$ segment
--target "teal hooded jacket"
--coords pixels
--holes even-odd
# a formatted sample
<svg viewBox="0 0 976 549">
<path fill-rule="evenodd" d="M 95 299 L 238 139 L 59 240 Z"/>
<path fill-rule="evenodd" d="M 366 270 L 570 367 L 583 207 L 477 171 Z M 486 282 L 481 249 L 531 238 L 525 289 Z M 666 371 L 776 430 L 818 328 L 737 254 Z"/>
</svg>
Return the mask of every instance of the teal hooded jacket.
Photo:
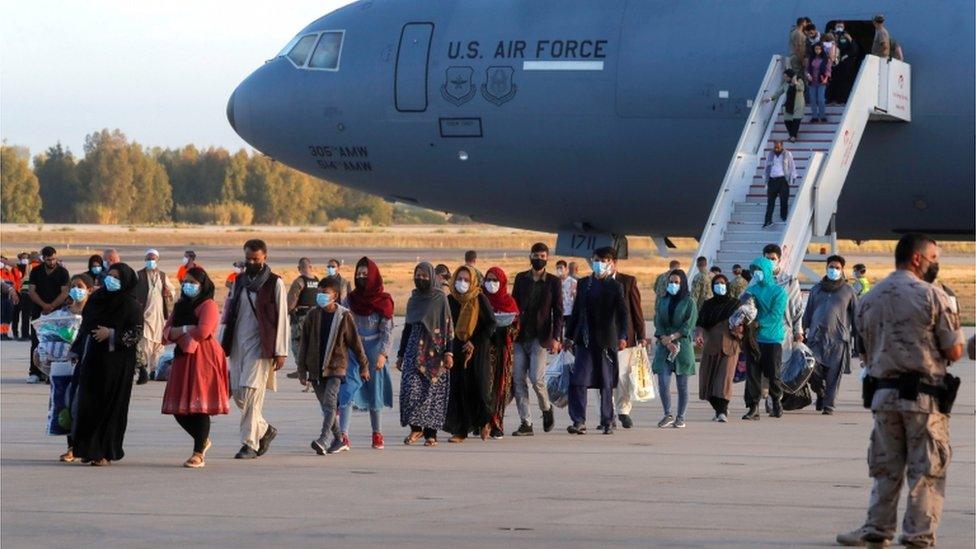
<svg viewBox="0 0 976 549">
<path fill-rule="evenodd" d="M 788 303 L 788 293 L 776 283 L 771 260 L 764 257 L 760 257 L 751 262 L 750 269 L 753 273 L 753 281 L 747 292 L 754 298 L 758 312 L 757 319 L 759 327 L 757 338 L 758 343 L 777 344 L 782 344 L 785 335 L 784 318 Z M 762 273 L 762 280 L 758 281 L 756 275 L 757 271 Z"/>
</svg>

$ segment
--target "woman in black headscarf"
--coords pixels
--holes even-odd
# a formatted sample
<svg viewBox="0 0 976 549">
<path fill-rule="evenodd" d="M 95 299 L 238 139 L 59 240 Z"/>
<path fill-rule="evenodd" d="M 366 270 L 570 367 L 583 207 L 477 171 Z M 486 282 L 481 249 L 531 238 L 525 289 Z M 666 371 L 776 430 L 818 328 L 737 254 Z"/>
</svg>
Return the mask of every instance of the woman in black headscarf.
<svg viewBox="0 0 976 549">
<path fill-rule="evenodd" d="M 181 296 L 163 331 L 164 341 L 176 344 L 172 368 L 163 397 L 162 414 L 173 414 L 177 422 L 194 440 L 193 455 L 183 463 L 185 467 L 200 468 L 205 466 L 205 455 L 210 446 L 210 416 L 228 413 L 229 382 L 226 356 L 215 335 L 220 319 L 218 306 L 214 300 L 215 286 L 205 271 L 199 267 L 192 267 L 185 273 L 181 287 Z"/>
<path fill-rule="evenodd" d="M 727 422 L 728 406 L 732 392 L 733 379 L 738 358 L 743 330 L 742 325 L 732 329 L 729 325 L 729 320 L 739 307 L 739 300 L 730 296 L 728 278 L 719 273 L 712 279 L 712 289 L 713 297 L 704 302 L 698 316 L 695 338 L 695 344 L 703 349 L 702 353 L 699 376 L 699 398 L 710 402 L 715 412 L 713 421 Z"/>
<path fill-rule="evenodd" d="M 78 388 L 76 397 L 72 405 L 72 438 L 74 455 L 84 461 L 96 465 L 105 465 L 124 457 L 123 442 L 136 362 L 136 346 L 141 336 L 143 323 L 143 313 L 134 295 L 137 279 L 135 271 L 125 263 L 116 263 L 109 268 L 102 287 L 90 297 L 82 312 L 82 323 L 72 351 L 79 359 L 74 376 Z"/>
<path fill-rule="evenodd" d="M 444 427 L 450 389 L 448 370 L 453 367 L 452 343 L 454 338 L 454 331 L 451 312 L 447 297 L 440 289 L 434 286 L 435 272 L 433 265 L 424 261 L 415 267 L 414 276 L 415 288 L 407 304 L 405 323 L 396 365 L 401 372 L 400 404 L 401 424 L 411 428 L 410 434 L 403 442 L 408 445 L 417 442 L 421 437 L 425 438 L 425 446 L 435 446 L 437 442 L 437 431 Z"/>
</svg>

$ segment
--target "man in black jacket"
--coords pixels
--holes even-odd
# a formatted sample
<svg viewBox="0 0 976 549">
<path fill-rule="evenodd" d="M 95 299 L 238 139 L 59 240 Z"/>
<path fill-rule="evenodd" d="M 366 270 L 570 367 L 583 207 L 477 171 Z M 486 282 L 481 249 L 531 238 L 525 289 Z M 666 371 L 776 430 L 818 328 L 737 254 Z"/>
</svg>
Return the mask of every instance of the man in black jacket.
<svg viewBox="0 0 976 549">
<path fill-rule="evenodd" d="M 617 260 L 611 260 L 612 277 L 623 286 L 625 301 L 628 310 L 629 322 L 626 327 L 626 348 L 618 353 L 619 377 L 618 384 L 614 392 L 615 407 L 622 427 L 628 429 L 634 425 L 630 413 L 632 408 L 630 375 L 631 371 L 630 364 L 632 353 L 640 346 L 646 346 L 645 322 L 641 302 L 641 296 L 635 276 L 617 272 Z"/>
<path fill-rule="evenodd" d="M 618 385 L 619 369 L 617 353 L 626 348 L 629 314 L 623 285 L 612 277 L 612 264 L 617 259 L 614 248 L 606 247 L 595 250 L 592 261 L 593 274 L 579 281 L 572 315 L 567 328 L 567 344 L 575 348 L 575 362 L 570 383 L 569 398 L 569 411 L 573 424 L 567 429 L 570 434 L 586 434 L 587 388 L 600 389 L 600 428 L 604 434 L 613 434 L 613 389 Z"/>
<path fill-rule="evenodd" d="M 561 300 L 561 282 L 558 277 L 545 272 L 550 250 L 545 243 L 535 243 L 530 250 L 531 269 L 517 274 L 515 280 L 512 295 L 519 308 L 520 329 L 514 345 L 513 376 L 513 387 L 521 424 L 512 436 L 530 436 L 534 434 L 531 420 L 527 380 L 531 382 L 543 414 L 543 428 L 546 433 L 554 427 L 554 416 L 552 406 L 549 401 L 545 380 L 547 353 L 558 353 L 561 349 L 559 338 L 563 328 L 563 310 Z"/>
</svg>

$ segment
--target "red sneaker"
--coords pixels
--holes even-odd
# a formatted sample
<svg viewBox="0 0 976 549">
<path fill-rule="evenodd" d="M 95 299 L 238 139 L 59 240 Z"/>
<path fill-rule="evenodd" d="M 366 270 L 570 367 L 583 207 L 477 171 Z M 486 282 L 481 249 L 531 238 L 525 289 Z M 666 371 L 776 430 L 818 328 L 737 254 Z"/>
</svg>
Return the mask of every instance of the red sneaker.
<svg viewBox="0 0 976 549">
<path fill-rule="evenodd" d="M 351 446 L 349 438 L 347 433 L 343 433 L 342 435 L 342 439 L 343 443 L 347 448 L 351 448 Z"/>
<path fill-rule="evenodd" d="M 384 442 L 383 435 L 379 432 L 374 432 L 372 438 L 372 448 L 379 450 L 384 448 Z"/>
</svg>

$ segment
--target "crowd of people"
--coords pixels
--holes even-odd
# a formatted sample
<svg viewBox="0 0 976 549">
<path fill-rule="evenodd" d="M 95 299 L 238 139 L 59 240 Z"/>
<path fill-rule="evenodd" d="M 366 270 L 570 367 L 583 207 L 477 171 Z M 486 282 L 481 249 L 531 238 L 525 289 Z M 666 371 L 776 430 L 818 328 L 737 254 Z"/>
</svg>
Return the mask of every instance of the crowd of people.
<svg viewBox="0 0 976 549">
<path fill-rule="evenodd" d="M 204 468 L 212 416 L 228 413 L 231 399 L 240 411 L 238 459 L 255 459 L 267 453 L 278 431 L 264 416 L 266 390 L 277 390 L 276 373 L 294 353 L 298 383 L 314 391 L 324 419 L 310 446 L 319 455 L 348 451 L 352 410 L 369 411 L 373 448 L 383 449 L 382 411 L 394 404 L 389 359 L 400 373 L 399 420 L 408 431 L 403 443 L 436 446 L 443 430 L 456 445 L 474 436 L 483 440 L 504 438 L 505 408 L 514 398 L 519 419 L 513 437 L 534 436 L 531 400 L 534 395 L 546 433 L 557 423 L 546 383 L 547 364 L 553 355 L 568 350 L 573 356 L 568 395 L 569 434 L 586 435 L 588 390 L 599 390 L 598 433 L 634 428 L 629 391 L 620 388 L 630 377 L 630 353 L 643 347 L 651 357 L 663 414 L 657 428 L 686 428 L 690 381 L 697 369 L 699 397 L 714 409 L 714 422 L 728 422 L 734 382 L 744 379 L 745 421 L 759 420 L 763 401 L 770 418 L 784 415 L 784 386 L 779 376 L 792 354 L 812 354 L 817 366 L 808 384 L 816 394 L 816 409 L 828 416 L 834 412 L 842 375 L 851 372 L 851 358 L 861 353 L 882 395 L 903 371 L 881 349 L 893 343 L 913 357 L 918 338 L 896 342 L 879 327 L 890 320 L 872 304 L 892 298 L 891 284 L 905 284 L 929 297 L 922 304 L 939 316 L 934 350 L 961 339 L 957 307 L 938 281 L 937 247 L 926 236 L 906 235 L 895 251 L 899 269 L 872 289 L 862 264 L 847 278 L 845 257 L 827 257 L 824 277 L 803 297 L 798 279 L 781 269 L 782 248 L 770 243 L 748 266 L 734 265 L 730 276 L 700 256 L 691 280 L 676 259 L 655 280 L 653 336 L 646 330 L 637 278 L 620 271 L 615 249 L 601 247 L 590 257 L 591 274 L 582 277 L 576 264 L 558 260 L 550 273 L 550 248 L 539 242 L 529 249 L 527 269 L 516 274 L 509 294 L 508 274 L 497 266 L 480 272 L 475 251 L 456 270 L 422 261 L 415 267 L 398 349 L 394 349 L 394 304 L 376 262 L 365 256 L 356 263 L 351 283 L 342 276 L 340 260 L 329 260 L 325 278 L 317 278 L 310 258 L 298 261 L 299 276 L 288 284 L 269 267 L 267 244 L 257 239 L 244 243 L 244 258 L 226 282 L 230 292 L 222 311 L 215 300 L 215 285 L 192 251 L 186 252 L 174 286 L 158 267 L 159 251 L 148 249 L 139 272 L 120 260 L 115 249 L 89 258 L 86 271 L 70 277 L 52 246 L 24 256 L 26 264 L 2 258 L 4 334 L 13 329 L 13 307 L 28 299 L 33 318 L 64 309 L 81 316 L 81 326 L 71 346 L 73 394 L 68 448 L 60 460 L 103 465 L 122 459 L 131 387 L 150 379 L 166 345 L 175 349 L 161 407 L 192 437 L 194 447 L 184 467 Z M 921 391 L 935 394 L 956 351 L 939 351 L 940 372 L 926 372 Z M 876 431 L 893 428 L 877 411 L 889 411 L 887 400 L 876 406 Z M 886 531 L 868 524 L 854 541 Z M 32 359 L 29 382 L 45 374 Z M 677 403 L 672 405 L 671 378 L 677 384 Z M 894 487 L 872 472 L 885 491 Z M 929 496 L 941 498 L 938 485 Z"/>
</svg>

